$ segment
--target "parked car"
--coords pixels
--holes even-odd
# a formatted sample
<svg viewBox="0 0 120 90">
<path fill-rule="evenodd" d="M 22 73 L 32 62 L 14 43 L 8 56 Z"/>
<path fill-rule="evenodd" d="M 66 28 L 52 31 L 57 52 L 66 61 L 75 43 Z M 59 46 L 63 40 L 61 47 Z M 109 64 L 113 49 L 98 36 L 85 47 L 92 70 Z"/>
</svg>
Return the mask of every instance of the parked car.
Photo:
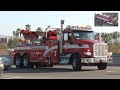
<svg viewBox="0 0 120 90">
<path fill-rule="evenodd" d="M 3 60 L 0 56 L 0 77 L 2 74 L 4 69 L 4 65 Z"/>
<path fill-rule="evenodd" d="M 11 64 L 11 60 L 8 58 L 2 55 L 0 55 L 0 58 L 2 58 L 4 66 L 4 70 L 6 70 L 11 69 L 12 65 Z"/>
</svg>

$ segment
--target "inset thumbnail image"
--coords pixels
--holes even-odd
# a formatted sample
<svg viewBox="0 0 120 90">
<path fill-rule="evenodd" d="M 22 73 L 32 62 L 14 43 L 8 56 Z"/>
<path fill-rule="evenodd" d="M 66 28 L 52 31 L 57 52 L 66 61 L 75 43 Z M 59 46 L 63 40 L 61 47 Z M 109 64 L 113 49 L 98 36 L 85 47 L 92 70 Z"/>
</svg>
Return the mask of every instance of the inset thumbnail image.
<svg viewBox="0 0 120 90">
<path fill-rule="evenodd" d="M 95 17 L 94 24 L 96 26 L 118 26 L 118 13 L 100 13 L 102 14 L 98 13 L 95 13 Z"/>
</svg>

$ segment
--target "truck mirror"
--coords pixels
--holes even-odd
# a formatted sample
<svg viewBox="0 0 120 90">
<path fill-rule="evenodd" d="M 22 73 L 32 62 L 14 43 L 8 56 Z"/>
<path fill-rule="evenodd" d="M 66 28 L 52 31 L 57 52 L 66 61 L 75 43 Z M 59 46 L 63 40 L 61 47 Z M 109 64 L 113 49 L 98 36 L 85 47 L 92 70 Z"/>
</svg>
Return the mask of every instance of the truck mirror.
<svg viewBox="0 0 120 90">
<path fill-rule="evenodd" d="M 71 36 L 70 36 L 68 36 L 68 40 L 70 40 L 71 42 L 72 38 Z"/>
<path fill-rule="evenodd" d="M 72 37 L 70 35 L 68 38 L 70 44 L 74 43 L 72 41 Z"/>
</svg>

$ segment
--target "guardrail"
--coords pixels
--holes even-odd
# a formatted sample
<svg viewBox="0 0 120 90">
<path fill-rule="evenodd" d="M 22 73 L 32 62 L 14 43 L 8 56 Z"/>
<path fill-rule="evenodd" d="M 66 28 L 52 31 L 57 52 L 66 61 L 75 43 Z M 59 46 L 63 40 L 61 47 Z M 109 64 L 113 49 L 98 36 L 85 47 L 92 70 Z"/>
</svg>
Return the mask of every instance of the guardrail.
<svg viewBox="0 0 120 90">
<path fill-rule="evenodd" d="M 112 55 L 112 60 L 109 61 L 108 65 L 115 66 L 120 66 L 120 54 L 114 53 Z"/>
</svg>

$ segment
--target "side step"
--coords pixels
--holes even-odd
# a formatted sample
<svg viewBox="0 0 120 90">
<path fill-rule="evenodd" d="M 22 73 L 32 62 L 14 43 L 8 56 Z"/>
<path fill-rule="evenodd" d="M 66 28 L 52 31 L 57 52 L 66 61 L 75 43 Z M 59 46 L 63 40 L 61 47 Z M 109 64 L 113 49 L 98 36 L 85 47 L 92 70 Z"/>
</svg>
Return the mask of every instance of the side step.
<svg viewBox="0 0 120 90">
<path fill-rule="evenodd" d="M 63 64 L 68 64 L 69 62 L 69 58 L 71 57 L 65 56 L 60 56 L 60 62 L 58 63 Z"/>
</svg>

